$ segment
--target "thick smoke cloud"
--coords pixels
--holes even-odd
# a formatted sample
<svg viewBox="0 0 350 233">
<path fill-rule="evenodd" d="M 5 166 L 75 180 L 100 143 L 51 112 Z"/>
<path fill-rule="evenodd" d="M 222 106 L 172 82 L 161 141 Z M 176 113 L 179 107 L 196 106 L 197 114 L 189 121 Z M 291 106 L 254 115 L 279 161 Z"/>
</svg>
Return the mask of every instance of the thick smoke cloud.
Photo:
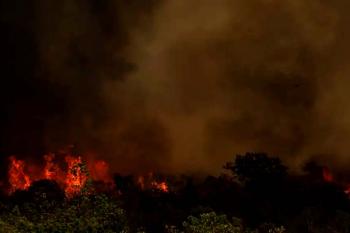
<svg viewBox="0 0 350 233">
<path fill-rule="evenodd" d="M 34 4 L 4 3 L 1 22 L 7 35 L 1 42 L 5 52 L 2 59 L 4 66 L 1 102 L 6 114 L 2 116 L 1 152 L 6 156 L 14 153 L 31 156 L 61 148 L 65 145 L 74 144 L 78 151 L 107 159 L 115 171 L 128 172 L 155 170 L 179 172 L 217 172 L 225 161 L 232 159 L 235 154 L 250 151 L 263 151 L 282 157 L 285 162 L 295 168 L 312 158 L 335 167 L 345 169 L 348 164 L 347 139 L 350 135 L 348 60 L 349 56 L 348 2 L 339 0 L 329 2 L 325 1 L 225 0 L 192 0 L 132 1 L 65 0 L 61 1 L 38 1 Z"/>
</svg>

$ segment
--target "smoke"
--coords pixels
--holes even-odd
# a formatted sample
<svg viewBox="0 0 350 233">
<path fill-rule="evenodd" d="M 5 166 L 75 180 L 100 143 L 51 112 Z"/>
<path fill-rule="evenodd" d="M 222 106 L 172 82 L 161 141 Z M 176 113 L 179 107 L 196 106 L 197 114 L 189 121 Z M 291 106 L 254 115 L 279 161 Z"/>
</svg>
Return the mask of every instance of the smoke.
<svg viewBox="0 0 350 233">
<path fill-rule="evenodd" d="M 192 0 L 132 1 L 65 0 L 61 1 L 39 1 L 20 11 L 18 5 L 6 5 L 8 12 L 2 20 L 18 43 L 11 45 L 17 52 L 9 50 L 7 54 L 14 60 L 5 76 L 17 81 L 8 81 L 1 98 L 4 103 L 10 92 L 15 103 L 4 106 L 8 113 L 4 121 L 3 154 L 18 153 L 37 154 L 41 151 L 57 150 L 64 145 L 75 144 L 80 153 L 90 153 L 108 160 L 115 171 L 128 172 L 139 172 L 153 170 L 180 172 L 196 171 L 217 172 L 225 162 L 232 159 L 235 154 L 250 151 L 263 151 L 280 157 L 290 166 L 295 168 L 312 158 L 332 166 L 345 169 L 348 164 L 347 153 L 347 140 L 350 135 L 348 61 L 349 56 L 348 3 L 344 1 L 260 0 L 247 1 L 239 0 Z"/>
<path fill-rule="evenodd" d="M 334 81 L 340 60 L 337 54 L 347 48 L 344 38 L 346 15 L 342 10 L 344 6 L 341 2 L 334 4 L 318 1 L 313 2 L 297 1 L 217 1 L 167 1 L 159 7 L 155 17 L 153 31 L 142 39 L 137 35 L 130 53 L 133 61 L 138 65 L 139 69 L 131 75 L 129 85 L 139 85 L 146 93 L 146 103 L 151 112 L 156 115 L 168 130 L 173 146 L 172 155 L 174 167 L 212 171 L 220 167 L 223 162 L 232 158 L 235 153 L 243 153 L 247 151 L 263 151 L 280 156 L 293 167 L 297 167 L 306 160 L 316 157 L 326 163 L 336 162 L 345 157 L 346 148 L 340 149 L 339 138 L 329 142 L 336 135 L 346 141 L 346 137 L 343 124 L 333 125 L 338 119 L 327 116 L 335 106 L 343 111 L 346 103 L 328 102 L 339 90 L 330 89 L 331 85 L 342 86 L 345 102 L 347 85 Z"/>
</svg>

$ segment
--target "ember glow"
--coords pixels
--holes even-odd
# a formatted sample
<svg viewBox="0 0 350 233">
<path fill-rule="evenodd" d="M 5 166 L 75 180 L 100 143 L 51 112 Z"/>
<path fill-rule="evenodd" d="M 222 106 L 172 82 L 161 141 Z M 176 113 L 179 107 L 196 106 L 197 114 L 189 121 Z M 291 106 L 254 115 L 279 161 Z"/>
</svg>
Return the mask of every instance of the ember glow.
<svg viewBox="0 0 350 233">
<path fill-rule="evenodd" d="M 143 190 L 145 189 L 145 180 L 143 176 L 139 176 L 137 179 L 137 182 L 140 188 Z"/>
<path fill-rule="evenodd" d="M 350 185 L 348 185 L 345 190 L 344 192 L 348 195 L 349 195 L 350 198 Z"/>
<path fill-rule="evenodd" d="M 155 181 L 151 183 L 152 187 L 155 189 L 165 192 L 169 192 L 167 183 L 165 182 L 159 182 L 159 183 Z"/>
<path fill-rule="evenodd" d="M 87 182 L 90 173 L 92 174 L 91 179 L 98 181 L 102 181 L 109 184 L 113 181 L 109 173 L 109 165 L 104 161 L 100 160 L 91 162 L 92 161 L 87 161 L 90 167 L 86 167 L 82 157 L 80 156 L 66 155 L 64 159 L 64 164 L 59 164 L 59 162 L 55 160 L 55 154 L 48 154 L 43 157 L 45 164 L 38 174 L 34 172 L 29 172 L 30 168 L 33 164 L 28 164 L 24 161 L 18 159 L 14 156 L 10 157 L 10 161 L 8 173 L 10 189 L 9 187 L 9 193 L 13 193 L 17 190 L 25 190 L 29 188 L 32 182 L 43 179 L 52 180 L 56 181 L 65 191 L 67 197 L 71 197 L 80 192 Z"/>
<path fill-rule="evenodd" d="M 137 182 L 139 186 L 142 190 L 147 189 L 155 190 L 167 193 L 169 190 L 168 184 L 164 181 L 160 181 L 154 177 L 152 172 L 145 176 L 140 176 L 137 178 Z"/>
<path fill-rule="evenodd" d="M 342 188 L 343 186 L 344 193 L 346 193 L 350 198 L 350 183 L 347 183 L 341 182 L 335 179 L 333 174 L 332 173 L 329 168 L 325 167 L 322 170 L 323 180 L 328 183 L 335 183 L 341 185 Z"/>
<path fill-rule="evenodd" d="M 333 176 L 329 169 L 326 167 L 324 167 L 322 171 L 323 175 L 323 179 L 327 182 L 332 182 L 333 180 Z"/>
</svg>

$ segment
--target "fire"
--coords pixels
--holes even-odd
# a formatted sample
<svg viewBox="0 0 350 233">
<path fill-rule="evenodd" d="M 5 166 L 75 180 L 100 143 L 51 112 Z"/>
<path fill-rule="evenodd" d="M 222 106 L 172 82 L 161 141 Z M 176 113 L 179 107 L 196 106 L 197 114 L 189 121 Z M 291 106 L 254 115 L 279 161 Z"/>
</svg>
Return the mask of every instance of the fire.
<svg viewBox="0 0 350 233">
<path fill-rule="evenodd" d="M 24 190 L 28 188 L 30 186 L 31 182 L 30 178 L 27 174 L 26 175 L 24 170 L 25 162 L 22 160 L 18 160 L 13 156 L 11 156 L 10 159 L 9 177 L 9 182 L 11 186 L 10 192 L 13 192 L 17 190 Z"/>
<path fill-rule="evenodd" d="M 88 169 L 89 167 L 90 174 L 93 180 L 102 181 L 106 183 L 112 183 L 113 181 L 109 173 L 109 164 L 106 162 L 102 160 L 98 160 L 98 161 L 89 162 L 88 165 Z"/>
<path fill-rule="evenodd" d="M 350 198 L 350 184 L 348 183 L 344 184 L 343 182 L 340 182 L 334 179 L 334 177 L 330 170 L 326 167 L 325 166 L 322 170 L 323 179 L 325 182 L 332 183 L 336 183 L 340 185 L 344 188 L 344 193 L 347 194 Z"/>
<path fill-rule="evenodd" d="M 169 192 L 168 186 L 166 182 L 159 182 L 159 183 L 155 181 L 154 180 L 151 184 L 153 188 L 159 190 L 163 192 Z"/>
<path fill-rule="evenodd" d="M 78 157 L 66 156 L 65 160 L 66 160 L 68 167 L 68 169 L 65 182 L 66 186 L 65 191 L 68 196 L 72 196 L 80 191 L 84 186 L 88 178 L 87 174 L 86 172 L 81 169 L 83 169 L 83 165 L 82 160 L 80 156 Z"/>
<path fill-rule="evenodd" d="M 10 161 L 8 173 L 10 189 L 9 188 L 9 193 L 13 193 L 17 190 L 25 190 L 29 188 L 32 182 L 43 179 L 54 180 L 64 189 L 67 197 L 71 197 L 80 192 L 87 182 L 89 177 L 89 172 L 93 180 L 101 181 L 109 185 L 113 184 L 113 180 L 110 175 L 109 171 L 109 167 L 106 162 L 101 160 L 92 162 L 88 161 L 88 167 L 86 167 L 81 156 L 77 156 L 69 155 L 65 156 L 64 163 L 60 165 L 55 159 L 55 155 L 53 154 L 44 155 L 45 166 L 41 169 L 29 169 L 37 166 L 31 164 L 27 164 L 22 160 L 17 160 L 14 156 L 10 157 Z"/>
<path fill-rule="evenodd" d="M 149 173 L 148 176 L 144 177 L 145 176 L 140 176 L 137 178 L 137 182 L 140 188 L 143 190 L 147 188 L 160 191 L 165 193 L 169 192 L 169 188 L 167 183 L 164 181 L 160 181 L 160 182 L 155 179 L 154 180 L 153 173 Z"/>
<path fill-rule="evenodd" d="M 80 193 L 86 185 L 90 177 L 94 181 L 99 181 L 94 183 L 96 190 L 109 190 L 115 187 L 115 185 L 109 171 L 109 164 L 102 160 L 93 160 L 89 159 L 85 162 L 82 156 L 77 156 L 66 153 L 64 158 L 54 156 L 56 155 L 51 153 L 43 156 L 44 164 L 41 168 L 35 164 L 26 164 L 25 161 L 16 159 L 14 156 L 10 157 L 10 161 L 8 173 L 10 187 L 9 192 L 10 194 L 18 190 L 27 190 L 33 182 L 44 179 L 55 181 L 64 190 L 67 197 L 72 197 Z M 142 190 L 146 189 L 159 191 L 166 193 L 170 191 L 167 183 L 159 177 L 154 177 L 152 172 L 144 176 L 139 176 L 136 181 L 139 186 Z"/>
<path fill-rule="evenodd" d="M 45 179 L 52 180 L 56 179 L 58 175 L 59 171 L 59 167 L 53 162 L 55 155 L 53 154 L 47 154 L 49 155 L 44 155 L 44 159 L 46 163 L 45 166 L 44 171 L 44 175 Z"/>
</svg>

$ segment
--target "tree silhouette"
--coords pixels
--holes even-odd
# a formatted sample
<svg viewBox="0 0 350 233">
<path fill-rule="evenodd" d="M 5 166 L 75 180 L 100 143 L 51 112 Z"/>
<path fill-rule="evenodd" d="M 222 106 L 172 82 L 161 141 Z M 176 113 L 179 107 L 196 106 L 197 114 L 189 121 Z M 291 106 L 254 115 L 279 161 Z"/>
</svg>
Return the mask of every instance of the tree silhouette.
<svg viewBox="0 0 350 233">
<path fill-rule="evenodd" d="M 255 183 L 260 183 L 265 185 L 267 183 L 274 183 L 282 180 L 286 177 L 287 173 L 287 168 L 282 164 L 280 159 L 276 157 L 270 157 L 264 153 L 247 153 L 244 155 L 237 155 L 233 164 L 229 162 L 223 167 L 226 169 L 231 171 L 234 176 L 238 178 L 238 180 L 246 184 Z"/>
</svg>

